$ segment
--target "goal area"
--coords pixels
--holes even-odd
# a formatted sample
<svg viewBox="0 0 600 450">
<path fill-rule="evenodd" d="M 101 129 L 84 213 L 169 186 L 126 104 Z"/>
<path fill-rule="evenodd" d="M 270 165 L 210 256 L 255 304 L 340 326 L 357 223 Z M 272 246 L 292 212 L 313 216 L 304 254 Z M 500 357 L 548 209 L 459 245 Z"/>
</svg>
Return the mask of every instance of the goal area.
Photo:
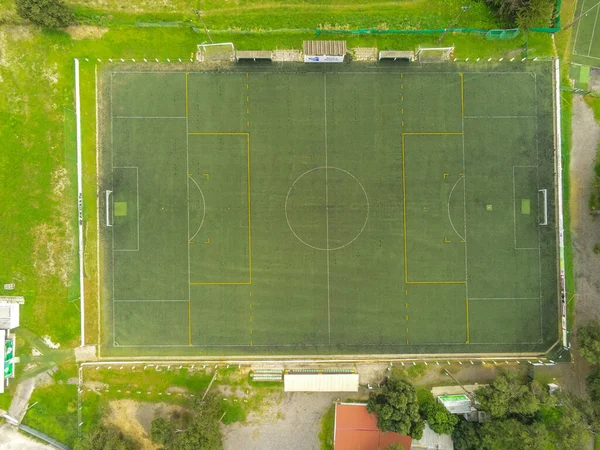
<svg viewBox="0 0 600 450">
<path fill-rule="evenodd" d="M 446 61 L 450 60 L 454 53 L 454 46 L 450 47 L 419 47 L 415 53 L 415 58 L 420 62 L 429 62 L 436 63 L 434 62 Z"/>
</svg>

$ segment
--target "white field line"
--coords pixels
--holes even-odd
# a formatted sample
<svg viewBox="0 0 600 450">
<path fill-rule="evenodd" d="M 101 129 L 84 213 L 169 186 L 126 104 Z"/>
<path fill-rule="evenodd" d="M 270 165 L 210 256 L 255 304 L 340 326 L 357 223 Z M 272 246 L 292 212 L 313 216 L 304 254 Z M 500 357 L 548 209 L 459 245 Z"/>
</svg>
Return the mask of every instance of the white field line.
<svg viewBox="0 0 600 450">
<path fill-rule="evenodd" d="M 186 117 L 174 116 L 114 116 L 114 119 L 186 119 Z"/>
<path fill-rule="evenodd" d="M 329 244 L 329 214 L 328 191 L 328 150 L 327 107 L 327 76 L 324 72 L 324 119 L 325 141 L 325 176 L 326 180 L 325 187 L 326 205 L 325 203 L 326 217 L 326 248 L 327 270 L 327 303 L 328 325 L 328 334 L 329 344 L 331 344 L 331 328 L 330 305 L 330 267 Z"/>
<path fill-rule="evenodd" d="M 483 115 L 485 116 L 464 116 L 464 119 L 515 119 L 532 118 L 536 118 L 536 116 L 532 115 L 525 115 L 503 116 L 497 116 L 491 115 L 487 116 Z"/>
<path fill-rule="evenodd" d="M 521 298 L 517 297 L 508 297 L 504 298 L 494 297 L 490 297 L 486 298 L 469 298 L 469 300 L 539 300 L 539 297 L 534 297 L 536 298 L 530 297 L 525 297 Z"/>
<path fill-rule="evenodd" d="M 468 286 L 469 282 L 468 271 L 468 254 L 467 231 L 467 213 L 466 190 L 466 165 L 465 142 L 465 133 L 464 118 L 461 114 L 461 127 L 462 133 L 461 137 L 462 141 L 462 158 L 463 180 L 463 209 L 464 241 L 465 279 L 466 319 L 468 318 L 468 303 L 469 295 Z M 467 329 L 468 335 L 466 336 L 470 345 L 470 323 L 467 322 Z M 464 73 L 463 75 L 463 90 L 464 88 Z"/>
<path fill-rule="evenodd" d="M 96 142 L 96 166 L 97 206 L 97 288 L 97 325 L 98 329 L 97 344 L 100 348 L 101 344 L 101 295 L 100 295 L 102 286 L 101 282 L 100 244 L 100 180 L 99 163 L 100 159 L 99 132 L 99 114 L 98 91 L 98 84 L 97 63 L 95 66 L 95 98 Z"/>
<path fill-rule="evenodd" d="M 114 249 L 114 251 L 121 252 L 130 252 L 139 251 L 140 247 L 140 222 L 139 199 L 139 170 L 137 166 L 121 166 L 117 167 L 113 167 L 113 171 L 116 169 L 135 169 L 136 173 L 136 201 L 137 223 L 137 249 Z M 114 220 L 113 223 L 114 226 Z"/>
<path fill-rule="evenodd" d="M 118 303 L 137 302 L 158 302 L 156 303 L 163 302 L 188 302 L 188 300 L 176 299 L 120 299 L 116 300 L 113 300 Z"/>
<path fill-rule="evenodd" d="M 186 73 L 186 132 L 186 171 L 187 203 L 187 233 L 186 237 L 187 253 L 188 285 L 188 345 L 191 345 L 191 337 L 190 333 L 191 321 L 191 277 L 190 234 L 190 195 L 189 182 L 190 178 L 189 171 L 189 119 L 187 116 L 188 101 L 187 97 L 188 93 L 188 74 Z M 206 208 L 202 191 L 196 182 L 192 179 L 200 191 L 203 199 L 204 208 Z M 196 236 L 202 226 L 204 219 L 204 213 L 203 215 L 202 222 L 196 233 L 192 239 Z"/>
<path fill-rule="evenodd" d="M 592 29 L 592 35 L 590 39 L 590 43 L 588 49 L 588 55 L 586 56 L 590 56 L 591 52 L 591 49 L 594 41 L 593 41 L 597 23 L 598 19 L 598 15 L 600 10 L 600 7 L 597 7 L 596 10 L 596 14 L 594 22 L 594 25 Z"/>
<path fill-rule="evenodd" d="M 540 332 L 540 342 L 543 342 L 543 317 L 542 310 L 543 312 L 542 289 L 542 276 L 541 253 L 540 226 L 536 226 L 538 245 L 538 267 L 539 289 L 539 310 Z M 535 125 L 535 135 L 536 157 L 536 182 L 538 193 L 540 188 L 539 181 L 540 183 L 539 170 L 540 161 L 539 156 L 538 131 L 538 126 L 539 118 L 536 118 Z M 535 84 L 534 99 L 536 117 L 538 116 L 537 74 L 534 79 Z M 535 221 L 539 224 L 539 205 L 538 208 L 538 220 Z"/>
<path fill-rule="evenodd" d="M 85 317 L 84 284 L 84 252 L 83 229 L 83 196 L 82 192 L 83 186 L 82 163 L 81 121 L 80 81 L 79 64 L 79 60 L 74 58 L 75 82 L 76 123 L 76 139 L 77 161 L 77 178 L 78 200 L 78 234 L 79 256 L 79 270 L 80 292 L 80 320 L 81 346 L 85 346 Z"/>
<path fill-rule="evenodd" d="M 565 281 L 564 237 L 563 197 L 562 170 L 561 116 L 560 75 L 560 61 L 557 57 L 555 61 L 555 73 L 554 77 L 555 87 L 555 137 L 556 155 L 555 159 L 556 163 L 557 195 L 558 221 L 559 255 L 559 282 L 561 294 L 561 316 L 562 338 L 562 344 L 564 348 L 568 348 L 566 310 L 566 297 L 567 295 Z"/>
<path fill-rule="evenodd" d="M 464 181 L 464 177 L 459 177 L 459 178 L 454 184 L 450 192 L 447 203 L 447 210 L 448 218 L 452 228 L 457 236 L 462 240 L 465 240 L 465 238 L 459 234 L 455 227 L 451 218 L 450 209 L 450 201 L 454 190 L 459 182 L 462 180 Z M 464 207 L 466 205 L 466 201 L 465 203 Z M 464 171 L 464 166 L 463 169 Z"/>
<path fill-rule="evenodd" d="M 116 333 L 115 310 L 115 260 L 114 237 L 114 226 L 111 229 L 111 235 L 112 271 L 112 317 L 113 345 L 116 345 Z M 110 143 L 111 159 L 111 185 L 114 190 L 114 144 L 113 109 L 113 78 L 114 74 L 111 74 L 110 81 L 110 119 L 111 139 Z"/>
<path fill-rule="evenodd" d="M 581 21 L 578 21 L 577 24 L 574 41 L 573 46 L 573 53 L 576 54 L 575 50 L 577 45 L 577 42 Z M 579 10 L 583 12 L 585 11 L 584 6 L 585 8 L 585 0 L 582 0 L 581 6 L 581 10 Z"/>
</svg>

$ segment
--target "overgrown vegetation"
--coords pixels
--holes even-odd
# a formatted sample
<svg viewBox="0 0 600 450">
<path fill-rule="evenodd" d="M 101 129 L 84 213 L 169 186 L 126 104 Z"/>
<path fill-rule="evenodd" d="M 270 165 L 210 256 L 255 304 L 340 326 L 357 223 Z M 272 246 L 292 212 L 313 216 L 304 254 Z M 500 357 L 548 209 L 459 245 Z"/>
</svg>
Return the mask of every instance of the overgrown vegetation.
<svg viewBox="0 0 600 450">
<path fill-rule="evenodd" d="M 482 424 L 467 422 L 461 418 L 452 435 L 456 450 L 493 450 L 516 449 L 538 450 L 584 448 L 590 436 L 590 430 L 595 420 L 584 413 L 579 400 L 566 393 L 560 391 L 550 396 L 547 388 L 534 381 L 524 383 L 511 372 L 502 371 L 493 383 L 476 391 L 476 396 L 480 409 L 489 413 L 492 419 Z"/>
<path fill-rule="evenodd" d="M 593 168 L 594 172 L 594 176 L 591 188 L 590 199 L 590 210 L 594 213 L 600 212 L 600 145 L 597 152 L 596 160 Z M 587 104 L 593 111 L 596 122 L 600 123 L 600 98 L 589 95 L 585 95 L 584 99 Z M 596 249 L 594 249 L 595 253 Z"/>
<path fill-rule="evenodd" d="M 72 25 L 75 21 L 72 11 L 66 6 L 62 0 L 15 0 L 17 13 L 22 18 L 36 25 L 47 28 L 58 28 Z"/>
<path fill-rule="evenodd" d="M 486 0 L 491 6 L 495 8 L 499 16 L 507 22 L 511 26 L 515 26 L 525 30 L 532 27 L 550 27 L 554 18 L 554 14 L 556 5 L 556 0 Z"/>
<path fill-rule="evenodd" d="M 322 418 L 320 424 L 321 428 L 319 434 L 319 440 L 321 444 L 321 450 L 333 450 L 333 446 L 335 417 L 335 403 L 327 411 Z"/>
<path fill-rule="evenodd" d="M 152 423 L 152 438 L 155 443 L 162 445 L 164 450 L 185 450 L 189 449 L 206 450 L 217 450 L 222 448 L 222 439 L 219 424 L 222 413 L 221 398 L 210 393 L 202 402 L 195 407 L 192 414 L 183 422 L 178 418 L 171 418 L 168 420 L 160 419 L 155 419 Z"/>
<path fill-rule="evenodd" d="M 427 422 L 430 428 L 435 432 L 439 434 L 451 434 L 453 431 L 458 421 L 457 416 L 449 412 L 441 403 L 437 402 L 429 390 L 423 388 L 417 389 L 417 394 L 420 414 L 422 419 Z"/>
</svg>

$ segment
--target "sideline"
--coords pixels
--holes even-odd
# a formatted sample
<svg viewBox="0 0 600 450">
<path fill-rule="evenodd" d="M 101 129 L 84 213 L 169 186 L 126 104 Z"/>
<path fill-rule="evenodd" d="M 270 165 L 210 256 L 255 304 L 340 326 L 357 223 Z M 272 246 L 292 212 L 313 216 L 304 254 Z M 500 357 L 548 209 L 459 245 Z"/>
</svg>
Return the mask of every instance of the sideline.
<svg viewBox="0 0 600 450">
<path fill-rule="evenodd" d="M 76 131 L 77 153 L 77 177 L 78 199 L 78 229 L 79 251 L 79 269 L 80 291 L 80 320 L 81 346 L 85 346 L 85 321 L 84 298 L 84 253 L 83 230 L 83 206 L 82 183 L 82 156 L 81 133 L 81 116 L 79 72 L 79 61 L 76 57 L 74 60 L 75 82 Z"/>
</svg>

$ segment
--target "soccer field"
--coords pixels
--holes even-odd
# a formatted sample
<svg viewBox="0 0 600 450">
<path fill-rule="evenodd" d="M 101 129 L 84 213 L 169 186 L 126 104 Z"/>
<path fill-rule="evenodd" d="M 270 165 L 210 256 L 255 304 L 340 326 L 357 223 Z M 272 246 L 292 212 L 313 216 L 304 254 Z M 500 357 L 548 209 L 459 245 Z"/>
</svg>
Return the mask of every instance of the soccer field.
<svg viewBox="0 0 600 450">
<path fill-rule="evenodd" d="M 99 213 L 101 245 L 102 355 L 147 355 L 388 354 L 545 352 L 558 338 L 557 252 L 552 63 L 528 61 L 499 63 L 284 65 L 239 65 L 212 71 L 200 66 L 108 65 L 99 76 Z"/>
<path fill-rule="evenodd" d="M 597 21 L 600 14 L 600 0 L 580 0 L 577 4 L 576 17 L 583 15 L 574 26 L 572 54 L 573 52 L 573 62 L 597 67 L 600 66 L 600 23 Z"/>
</svg>

